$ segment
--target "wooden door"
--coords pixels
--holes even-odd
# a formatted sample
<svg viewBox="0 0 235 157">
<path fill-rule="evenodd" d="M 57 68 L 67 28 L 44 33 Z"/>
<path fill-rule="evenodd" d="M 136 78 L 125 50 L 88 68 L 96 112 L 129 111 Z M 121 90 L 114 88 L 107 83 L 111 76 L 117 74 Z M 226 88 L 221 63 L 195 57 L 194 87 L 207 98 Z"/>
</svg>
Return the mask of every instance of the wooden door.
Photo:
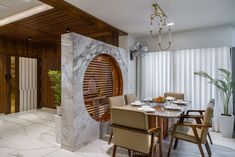
<svg viewBox="0 0 235 157">
<path fill-rule="evenodd" d="M 4 70 L 4 56 L 2 55 L 0 55 L 0 113 L 5 113 L 4 97 L 4 82 L 5 80 L 4 78 L 5 74 L 4 76 L 5 71 Z"/>
<path fill-rule="evenodd" d="M 18 101 L 19 103 L 18 86 L 18 62 L 18 57 L 5 55 L 0 55 L 0 113 L 3 113 L 7 114 L 15 112 L 18 112 L 19 110 Z"/>
</svg>

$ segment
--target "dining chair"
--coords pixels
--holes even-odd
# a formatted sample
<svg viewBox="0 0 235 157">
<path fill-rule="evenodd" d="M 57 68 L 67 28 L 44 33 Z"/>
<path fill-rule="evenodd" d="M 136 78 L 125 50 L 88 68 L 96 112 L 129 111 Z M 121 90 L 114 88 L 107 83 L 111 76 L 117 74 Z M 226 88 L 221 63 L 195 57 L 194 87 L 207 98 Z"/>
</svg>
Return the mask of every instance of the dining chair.
<svg viewBox="0 0 235 157">
<path fill-rule="evenodd" d="M 159 156 L 161 157 L 162 156 L 162 152 L 161 129 L 158 127 L 153 128 L 149 128 L 148 121 L 148 117 L 146 113 L 141 111 L 136 111 L 119 108 L 112 108 L 111 111 L 112 120 L 112 124 L 114 139 L 113 157 L 115 157 L 116 153 L 116 147 L 120 147 L 128 149 L 129 155 L 130 156 L 132 152 L 136 152 L 143 155 L 143 154 L 149 157 L 153 157 L 154 150 L 156 150 L 156 144 L 158 140 L 159 146 Z"/>
<path fill-rule="evenodd" d="M 203 115 L 205 112 L 205 110 L 188 110 L 186 114 L 189 115 L 192 113 L 198 113 L 199 115 Z M 214 108 L 215 103 L 213 99 L 209 101 L 211 102 L 208 103 L 208 106 L 210 106 Z M 209 132 L 208 133 L 208 138 L 211 144 L 213 144 L 212 139 Z M 197 124 L 200 124 L 202 119 L 198 119 L 196 120 L 195 120 Z M 175 148 L 177 145 L 176 143 Z M 212 116 L 213 118 L 213 113 Z"/>
<path fill-rule="evenodd" d="M 137 98 L 135 94 L 133 93 L 128 93 L 130 94 L 125 94 L 125 100 L 126 104 L 129 104 L 137 100 Z"/>
<path fill-rule="evenodd" d="M 176 100 L 179 99 L 184 100 L 184 94 L 183 93 L 171 92 L 165 92 L 164 95 L 165 99 L 167 97 L 172 97 L 176 99 Z"/>
<path fill-rule="evenodd" d="M 209 156 L 213 155 L 212 154 L 207 140 L 208 130 L 211 126 L 212 128 L 211 121 L 212 121 L 213 107 L 210 105 L 209 104 L 207 108 L 205 111 L 204 115 L 183 115 L 180 121 L 173 125 L 173 126 L 170 131 L 172 138 L 171 136 L 170 144 L 168 152 L 168 157 L 170 157 L 172 146 L 174 138 L 187 141 L 198 145 L 199 150 L 202 157 L 205 157 L 205 155 L 202 148 L 202 144 L 205 144 L 206 149 Z M 201 120 L 202 118 L 202 123 L 200 124 L 196 124 L 184 122 L 184 119 L 188 119 L 186 118 L 192 118 L 197 120 Z"/>
<path fill-rule="evenodd" d="M 118 96 L 115 96 L 107 98 L 109 99 L 109 108 L 112 109 L 114 107 L 120 107 L 125 105 L 126 104 L 125 101 L 124 96 L 122 95 Z M 110 137 L 108 143 L 109 144 L 111 144 L 113 133 L 113 131 L 111 131 Z"/>
</svg>

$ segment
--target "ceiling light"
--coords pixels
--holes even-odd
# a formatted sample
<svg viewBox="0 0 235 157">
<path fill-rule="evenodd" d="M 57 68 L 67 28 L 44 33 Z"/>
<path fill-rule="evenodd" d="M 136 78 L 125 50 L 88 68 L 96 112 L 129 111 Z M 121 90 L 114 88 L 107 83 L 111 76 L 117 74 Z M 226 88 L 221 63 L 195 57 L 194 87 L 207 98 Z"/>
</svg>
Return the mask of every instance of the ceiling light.
<svg viewBox="0 0 235 157">
<path fill-rule="evenodd" d="M 49 10 L 53 8 L 53 7 L 50 6 L 45 4 L 44 4 L 37 6 L 28 10 L 22 12 L 14 15 L 12 16 L 10 16 L 1 20 L 0 21 L 0 26 L 1 26 L 17 21 L 33 15 Z"/>
<path fill-rule="evenodd" d="M 154 8 L 154 12 L 151 14 L 150 19 L 150 27 L 151 25 L 150 33 L 153 38 L 157 38 L 158 40 L 158 44 L 160 49 L 162 50 L 166 50 L 170 48 L 171 44 L 171 30 L 170 26 L 174 25 L 174 23 L 167 23 L 167 16 L 157 3 L 155 3 L 151 6 Z M 168 46 L 166 48 L 162 48 L 162 42 L 161 37 L 163 32 L 165 28 L 169 28 L 167 30 L 169 34 L 169 39 Z M 153 30 L 154 28 L 157 28 L 157 30 L 155 34 Z"/>
</svg>

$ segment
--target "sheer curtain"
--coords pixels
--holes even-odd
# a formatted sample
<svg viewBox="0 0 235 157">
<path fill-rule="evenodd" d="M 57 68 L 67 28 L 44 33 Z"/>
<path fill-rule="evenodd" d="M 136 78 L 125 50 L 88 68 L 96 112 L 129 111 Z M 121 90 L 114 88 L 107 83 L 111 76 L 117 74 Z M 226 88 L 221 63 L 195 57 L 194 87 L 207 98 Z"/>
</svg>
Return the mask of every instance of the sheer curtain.
<svg viewBox="0 0 235 157">
<path fill-rule="evenodd" d="M 215 104 L 214 119 L 213 126 L 214 130 L 219 131 L 219 113 L 223 112 L 223 108 L 218 91 L 212 84 L 208 84 L 208 80 L 204 78 L 194 75 L 194 72 L 201 71 L 205 71 L 214 78 L 218 78 L 218 68 L 222 68 L 227 69 L 231 71 L 231 65 L 230 48 L 226 47 L 222 47 L 218 48 L 205 48 L 201 49 L 181 50 L 173 51 L 169 52 L 159 52 L 149 53 L 144 56 L 140 57 L 138 61 L 138 80 L 137 91 L 138 95 L 141 99 L 148 97 L 155 97 L 161 95 L 168 91 L 181 92 L 185 94 L 185 99 L 192 102 L 192 109 L 205 109 L 210 99 L 215 98 Z"/>
</svg>

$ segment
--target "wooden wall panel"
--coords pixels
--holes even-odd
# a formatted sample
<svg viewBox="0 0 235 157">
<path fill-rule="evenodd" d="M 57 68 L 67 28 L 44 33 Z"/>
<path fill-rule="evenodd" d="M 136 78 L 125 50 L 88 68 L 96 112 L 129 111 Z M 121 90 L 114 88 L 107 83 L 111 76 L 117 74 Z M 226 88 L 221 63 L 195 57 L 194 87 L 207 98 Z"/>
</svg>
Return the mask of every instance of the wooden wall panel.
<svg viewBox="0 0 235 157">
<path fill-rule="evenodd" d="M 38 92 L 38 108 L 45 107 L 52 108 L 56 108 L 56 106 L 54 102 L 54 97 L 53 92 L 51 88 L 51 83 L 48 76 L 48 70 L 60 70 L 61 66 L 61 48 L 60 41 L 56 40 L 54 41 L 56 42 L 37 42 L 25 40 L 21 40 L 4 37 L 0 37 L 0 54 L 17 56 L 21 57 L 25 57 L 36 58 L 41 61 L 37 62 L 42 65 L 37 67 L 39 72 L 38 74 L 40 81 L 39 79 L 38 86 L 41 87 L 41 91 L 40 88 L 39 88 L 40 92 Z M 96 39 L 115 46 L 118 46 L 118 34 L 114 34 L 113 35 L 109 35 L 97 37 L 94 38 Z M 3 84 L 0 79 L 0 85 L 2 88 Z M 0 89 L 0 96 L 1 94 L 2 93 Z M 2 101 L 0 97 L 0 104 L 1 102 Z M 1 66 L 0 69 L 1 71 Z"/>
<path fill-rule="evenodd" d="M 52 108 L 56 108 L 56 105 L 54 101 L 54 96 L 53 92 L 51 88 L 51 82 L 48 76 L 48 71 L 51 70 L 60 70 L 61 68 L 61 53 L 60 48 L 61 50 L 60 43 L 56 43 L 55 45 L 49 45 L 43 50 L 42 55 L 41 61 L 42 61 L 42 100 L 42 107 Z"/>
<path fill-rule="evenodd" d="M 4 113 L 5 111 L 4 106 L 5 108 L 4 103 L 4 79 L 5 81 L 4 74 L 4 56 L 0 54 L 0 113 Z"/>
</svg>

